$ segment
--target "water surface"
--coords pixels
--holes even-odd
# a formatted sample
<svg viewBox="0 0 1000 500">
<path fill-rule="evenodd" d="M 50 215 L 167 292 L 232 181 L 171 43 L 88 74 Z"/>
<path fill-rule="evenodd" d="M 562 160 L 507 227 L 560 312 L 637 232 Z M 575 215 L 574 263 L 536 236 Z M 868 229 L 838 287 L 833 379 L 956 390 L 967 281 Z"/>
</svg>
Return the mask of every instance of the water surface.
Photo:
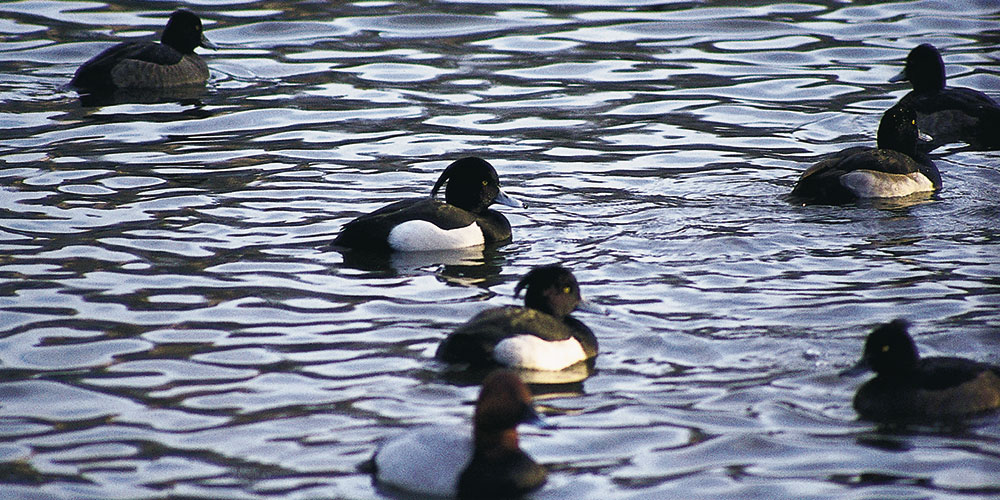
<svg viewBox="0 0 1000 500">
<path fill-rule="evenodd" d="M 66 84 L 79 64 L 120 38 L 153 36 L 172 6 L 140 0 L 115 4 L 27 0 L 0 4 L 0 288 L 0 486 L 4 498 L 396 498 L 356 469 L 384 439 L 424 423 L 467 421 L 478 387 L 430 359 L 448 330 L 486 307 L 514 304 L 513 285 L 531 266 L 559 262 L 575 271 L 586 297 L 610 309 L 610 315 L 578 314 L 601 338 L 595 374 L 580 384 L 537 389 L 539 403 L 557 429 L 523 429 L 522 445 L 552 473 L 534 499 L 757 498 L 992 498 L 1000 493 L 1000 425 L 994 415 L 959 428 L 888 431 L 857 419 L 849 402 L 861 379 L 839 378 L 837 372 L 855 361 L 871 325 L 903 316 L 924 354 L 955 354 L 1000 364 L 1000 202 L 1000 154 L 952 146 L 936 152 L 945 187 L 939 194 L 886 203 L 799 207 L 783 200 L 800 172 L 828 152 L 872 143 L 880 114 L 908 90 L 888 82 L 911 47 L 929 41 L 943 50 L 950 82 L 1000 96 L 1000 7 L 990 2 L 662 2 L 552 1 L 515 3 L 477 1 L 271 2 L 223 0 L 193 5 L 220 51 L 201 50 L 213 73 L 205 90 L 84 103 Z M 479 155 L 496 165 L 506 191 L 526 202 L 521 211 L 502 207 L 515 228 L 512 245 L 469 252 L 348 260 L 328 246 L 346 220 L 402 197 L 426 194 L 451 159 Z"/>
</svg>

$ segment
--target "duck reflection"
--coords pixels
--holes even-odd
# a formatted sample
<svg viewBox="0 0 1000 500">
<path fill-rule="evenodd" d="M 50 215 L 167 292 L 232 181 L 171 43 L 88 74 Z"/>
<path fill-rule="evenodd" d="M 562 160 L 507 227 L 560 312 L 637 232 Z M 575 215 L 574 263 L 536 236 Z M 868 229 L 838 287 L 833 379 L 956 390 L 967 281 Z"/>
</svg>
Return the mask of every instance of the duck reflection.
<svg viewBox="0 0 1000 500">
<path fill-rule="evenodd" d="M 559 371 L 554 371 L 507 368 L 517 374 L 524 382 L 530 386 L 535 397 L 552 397 L 575 396 L 584 395 L 583 382 L 596 372 L 596 359 L 592 358 Z M 484 378 L 497 367 L 493 366 L 474 367 L 449 365 L 442 369 L 441 375 L 442 379 L 451 384 L 458 386 L 472 386 L 481 384 Z"/>
<path fill-rule="evenodd" d="M 501 283 L 500 275 L 506 259 L 496 248 L 479 246 L 456 249 L 414 252 L 378 252 L 359 250 L 339 249 L 343 257 L 343 265 L 360 271 L 384 273 L 389 276 L 420 274 L 426 272 L 431 268 L 436 268 L 432 272 L 444 281 L 465 286 L 473 286 L 487 288 Z"/>
<path fill-rule="evenodd" d="M 199 108 L 203 105 L 200 99 L 206 95 L 206 88 L 202 86 L 170 87 L 169 88 L 147 89 L 115 88 L 102 90 L 88 91 L 83 91 L 78 94 L 81 106 L 87 108 L 126 104 L 154 104 L 177 103 L 187 106 L 195 106 Z"/>
</svg>

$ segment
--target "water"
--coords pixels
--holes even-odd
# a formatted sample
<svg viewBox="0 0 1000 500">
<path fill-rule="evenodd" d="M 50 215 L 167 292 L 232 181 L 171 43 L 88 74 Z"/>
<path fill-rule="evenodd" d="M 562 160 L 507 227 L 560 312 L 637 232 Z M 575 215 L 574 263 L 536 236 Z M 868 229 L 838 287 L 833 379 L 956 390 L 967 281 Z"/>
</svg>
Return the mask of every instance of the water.
<svg viewBox="0 0 1000 500">
<path fill-rule="evenodd" d="M 1000 422 L 989 415 L 960 428 L 887 431 L 857 420 L 849 402 L 860 381 L 835 375 L 859 356 L 863 339 L 874 323 L 907 317 L 923 354 L 955 354 L 1000 364 L 999 155 L 950 146 L 936 156 L 946 187 L 936 196 L 844 207 L 795 206 L 782 200 L 801 171 L 825 153 L 872 141 L 880 114 L 907 91 L 889 83 L 909 48 L 927 41 L 943 49 L 951 83 L 1000 95 L 1000 66 L 995 44 L 1000 6 L 992 2 L 731 2 L 294 2 L 218 1 L 195 5 L 220 51 L 203 51 L 213 74 L 206 91 L 172 96 L 142 96 L 85 107 L 65 85 L 78 65 L 119 36 L 152 35 L 172 8 L 159 2 L 90 3 L 28 0 L 0 5 L 0 371 L 0 490 L 4 498 L 386 498 L 357 468 L 383 439 L 423 423 L 466 421 L 478 388 L 433 362 L 431 353 L 447 331 L 483 308 L 516 303 L 512 286 L 532 266 L 559 261 L 576 272 L 586 297 L 612 311 L 607 316 L 579 313 L 602 341 L 595 375 L 580 384 L 535 389 L 556 430 L 523 429 L 522 445 L 552 472 L 538 499 L 774 498 L 986 498 L 1000 494 Z M 501 207 L 514 225 L 514 243 L 493 250 L 347 261 L 327 245 L 350 218 L 401 197 L 428 193 L 440 170 L 455 158 L 474 153 L 496 165 L 505 189 L 527 203 L 522 211 Z"/>
</svg>

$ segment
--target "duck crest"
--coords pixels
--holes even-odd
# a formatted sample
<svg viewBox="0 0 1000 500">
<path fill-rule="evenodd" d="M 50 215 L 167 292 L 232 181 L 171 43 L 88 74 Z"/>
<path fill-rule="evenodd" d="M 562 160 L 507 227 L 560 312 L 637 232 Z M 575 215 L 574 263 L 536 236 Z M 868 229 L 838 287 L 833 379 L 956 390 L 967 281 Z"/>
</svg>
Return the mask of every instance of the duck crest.
<svg viewBox="0 0 1000 500">
<path fill-rule="evenodd" d="M 473 213 L 482 213 L 492 204 L 500 192 L 499 183 L 499 178 L 493 166 L 485 160 L 477 157 L 466 157 L 457 160 L 448 166 L 436 182 L 431 191 L 431 197 L 435 197 L 442 186 L 448 181 L 445 190 L 445 199 L 448 204 L 467 210 Z"/>
<path fill-rule="evenodd" d="M 526 289 L 525 296 L 525 305 L 530 308 L 550 314 L 559 318 L 563 318 L 570 314 L 581 300 L 578 282 L 570 271 L 560 265 L 554 264 L 534 268 L 525 275 L 516 285 L 514 291 L 515 297 L 519 296 L 522 289 Z"/>
</svg>

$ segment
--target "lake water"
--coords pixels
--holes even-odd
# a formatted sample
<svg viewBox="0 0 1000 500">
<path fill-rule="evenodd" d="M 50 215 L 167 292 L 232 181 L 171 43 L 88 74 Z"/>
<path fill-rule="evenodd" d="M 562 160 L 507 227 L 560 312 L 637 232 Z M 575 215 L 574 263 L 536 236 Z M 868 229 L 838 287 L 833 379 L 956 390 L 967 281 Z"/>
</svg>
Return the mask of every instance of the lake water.
<svg viewBox="0 0 1000 500">
<path fill-rule="evenodd" d="M 194 3 L 219 51 L 200 49 L 213 73 L 205 90 L 84 105 L 66 84 L 79 64 L 120 38 L 158 33 L 174 3 L 143 1 L 104 3 L 27 0 L 0 6 L 0 498 L 215 498 L 285 499 L 402 497 L 377 487 L 357 468 L 385 438 L 426 423 L 467 421 L 479 388 L 431 360 L 436 345 L 449 330 L 486 307 L 514 304 L 513 285 L 531 266 L 559 262 L 575 271 L 585 296 L 610 310 L 608 315 L 577 313 L 601 339 L 595 373 L 583 383 L 535 388 L 539 405 L 556 429 L 522 428 L 522 446 L 552 472 L 538 499 L 995 498 L 1000 494 L 1000 417 L 983 416 L 959 428 L 882 429 L 856 418 L 850 400 L 861 379 L 836 375 L 855 361 L 872 324 L 905 317 L 923 354 L 954 354 L 1000 364 L 1000 154 L 952 145 L 936 152 L 945 187 L 939 194 L 889 203 L 802 207 L 783 200 L 800 172 L 825 154 L 853 145 L 871 145 L 880 115 L 908 90 L 905 84 L 887 84 L 911 47 L 928 41 L 942 48 L 951 84 L 981 89 L 1000 99 L 1000 4 L 992 1 L 797 2 L 542 1 L 538 2 L 454 1 L 273 2 L 217 0 Z M 494 249 L 349 261 L 328 246 L 346 220 L 400 198 L 427 194 L 444 165 L 465 154 L 482 156 L 497 166 L 505 190 L 525 202 L 524 209 L 500 208 L 513 223 L 514 243 Z"/>
</svg>

